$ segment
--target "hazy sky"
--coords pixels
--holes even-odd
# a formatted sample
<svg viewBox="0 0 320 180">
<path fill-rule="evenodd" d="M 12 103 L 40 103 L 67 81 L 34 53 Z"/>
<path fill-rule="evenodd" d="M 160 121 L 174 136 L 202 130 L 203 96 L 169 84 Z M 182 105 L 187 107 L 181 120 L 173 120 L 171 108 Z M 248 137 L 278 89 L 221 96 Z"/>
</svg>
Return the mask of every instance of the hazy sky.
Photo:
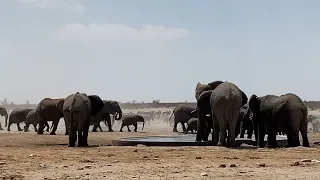
<svg viewBox="0 0 320 180">
<path fill-rule="evenodd" d="M 316 0 L 267 0 L 227 0 L 221 1 L 207 0 L 64 0 L 0 0 L 0 99 L 6 98 L 17 103 L 24 103 L 26 99 L 35 104 L 44 97 L 64 97 L 78 91 L 90 94 L 99 94 L 102 98 L 123 101 L 138 100 L 147 102 L 157 98 L 163 101 L 194 101 L 194 90 L 197 82 L 207 83 L 218 79 L 233 82 L 250 96 L 253 92 L 259 96 L 270 94 L 281 94 L 289 92 L 295 93 L 306 100 L 320 100 L 320 83 L 319 79 L 320 59 L 320 1 Z"/>
</svg>

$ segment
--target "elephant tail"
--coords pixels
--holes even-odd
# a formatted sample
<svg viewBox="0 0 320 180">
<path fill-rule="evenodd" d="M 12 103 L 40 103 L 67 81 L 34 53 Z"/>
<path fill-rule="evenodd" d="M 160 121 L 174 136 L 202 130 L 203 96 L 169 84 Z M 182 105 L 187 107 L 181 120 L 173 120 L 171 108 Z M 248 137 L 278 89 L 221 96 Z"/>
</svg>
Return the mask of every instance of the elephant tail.
<svg viewBox="0 0 320 180">
<path fill-rule="evenodd" d="M 307 132 L 308 122 L 308 110 L 304 108 L 302 109 L 301 109 L 303 117 L 302 115 L 301 119 L 302 117 L 302 121 L 300 123 L 300 132 Z"/>
</svg>

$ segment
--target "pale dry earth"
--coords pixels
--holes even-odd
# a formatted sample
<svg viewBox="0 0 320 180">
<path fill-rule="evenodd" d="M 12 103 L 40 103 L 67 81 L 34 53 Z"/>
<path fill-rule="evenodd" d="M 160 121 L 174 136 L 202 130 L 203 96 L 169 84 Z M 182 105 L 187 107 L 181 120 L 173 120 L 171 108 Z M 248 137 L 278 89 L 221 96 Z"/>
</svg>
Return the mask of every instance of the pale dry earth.
<svg viewBox="0 0 320 180">
<path fill-rule="evenodd" d="M 172 127 L 165 124 L 163 120 L 152 121 L 150 125 L 146 125 L 143 131 L 139 123 L 138 132 L 126 132 L 126 127 L 123 132 L 119 132 L 119 124 L 116 122 L 113 128 L 116 132 L 106 132 L 107 128 L 102 124 L 104 132 L 89 133 L 89 143 L 91 147 L 87 148 L 67 148 L 68 137 L 64 135 L 64 121 L 60 122 L 58 131 L 58 135 L 38 135 L 34 132 L 23 133 L 17 132 L 16 125 L 12 125 L 12 132 L 0 131 L 0 179 L 29 179 L 31 180 L 44 179 L 141 179 L 145 180 L 150 179 L 243 179 L 259 179 L 263 180 L 290 179 L 305 179 L 320 180 L 320 163 L 308 162 L 302 162 L 303 159 L 314 160 L 320 160 L 320 146 L 312 143 L 320 141 L 320 133 L 309 133 L 309 141 L 313 144 L 311 148 L 299 147 L 295 148 L 263 149 L 244 147 L 235 149 L 218 147 L 150 147 L 140 146 L 134 147 L 114 146 L 110 146 L 112 140 L 124 137 L 159 135 L 178 135 L 172 132 Z M 225 163 L 226 167 L 218 167 Z M 237 167 L 229 167 L 233 163 Z"/>
</svg>

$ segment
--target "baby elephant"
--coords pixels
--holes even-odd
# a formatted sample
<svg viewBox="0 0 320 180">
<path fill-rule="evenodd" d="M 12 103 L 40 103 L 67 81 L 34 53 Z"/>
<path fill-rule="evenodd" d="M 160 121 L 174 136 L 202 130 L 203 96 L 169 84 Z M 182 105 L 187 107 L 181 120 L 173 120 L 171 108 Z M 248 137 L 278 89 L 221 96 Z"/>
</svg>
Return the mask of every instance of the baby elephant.
<svg viewBox="0 0 320 180">
<path fill-rule="evenodd" d="M 185 132 L 186 135 L 188 132 L 189 131 L 191 131 L 193 135 L 194 131 L 196 131 L 197 130 L 198 118 L 190 118 L 187 122 L 187 128 Z"/>
<path fill-rule="evenodd" d="M 130 125 L 133 125 L 135 127 L 134 131 L 137 132 L 137 122 L 143 122 L 143 126 L 142 129 L 143 131 L 145 120 L 144 122 L 144 118 L 140 115 L 127 115 L 123 117 L 122 121 L 122 125 L 120 129 L 120 132 L 123 132 L 122 129 L 124 126 L 127 126 L 128 130 L 128 132 L 132 132 L 131 131 L 129 128 Z"/>
<path fill-rule="evenodd" d="M 34 128 L 35 132 L 37 132 L 38 118 L 37 113 L 36 115 L 36 110 L 34 109 L 32 110 L 27 114 L 25 122 L 26 125 L 24 127 L 24 132 L 28 132 L 29 131 L 29 127 L 31 123 L 32 124 Z M 46 128 L 47 127 L 46 131 L 49 132 L 49 125 L 47 121 L 45 124 Z"/>
</svg>

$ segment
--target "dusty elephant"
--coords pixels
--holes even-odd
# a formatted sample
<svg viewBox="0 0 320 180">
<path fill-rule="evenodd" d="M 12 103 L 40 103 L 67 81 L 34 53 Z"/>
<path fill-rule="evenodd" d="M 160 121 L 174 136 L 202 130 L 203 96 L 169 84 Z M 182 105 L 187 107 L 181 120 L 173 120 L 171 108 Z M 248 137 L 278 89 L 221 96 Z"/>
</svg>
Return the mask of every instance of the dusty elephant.
<svg viewBox="0 0 320 180">
<path fill-rule="evenodd" d="M 37 114 L 35 109 L 32 110 L 27 114 L 25 122 L 26 125 L 24 127 L 24 132 L 28 132 L 29 130 L 30 123 L 31 124 L 32 124 L 34 128 L 35 132 L 37 132 L 38 118 Z M 50 126 L 49 126 L 48 122 L 45 123 L 46 131 L 49 132 L 49 130 Z"/>
<path fill-rule="evenodd" d="M 174 116 L 174 123 L 173 132 L 178 132 L 177 129 L 178 122 L 179 123 L 181 123 L 183 130 L 184 133 L 186 130 L 185 124 L 190 118 L 194 118 L 198 116 L 197 115 L 192 113 L 196 108 L 195 106 L 187 105 L 183 104 L 179 104 L 173 111 L 169 119 L 169 122 L 171 119 L 173 114 Z"/>
<path fill-rule="evenodd" d="M 90 123 L 90 118 L 95 115 L 103 108 L 104 104 L 100 97 L 96 95 L 86 95 L 85 93 L 81 93 L 77 92 L 77 93 L 69 95 L 65 100 L 63 106 L 63 112 L 67 127 L 68 127 L 69 136 L 69 140 L 68 147 L 75 147 L 77 139 L 78 141 L 78 146 L 80 147 L 84 146 L 88 146 L 88 134 Z"/>
<path fill-rule="evenodd" d="M 304 104 L 300 97 L 291 93 L 286 94 L 281 96 L 269 95 L 258 97 L 254 94 L 250 97 L 249 102 L 249 107 L 252 112 L 254 116 L 253 120 L 254 124 L 255 137 L 256 137 L 259 147 L 264 147 L 264 137 L 266 133 L 268 134 L 267 147 L 273 148 L 278 147 L 276 139 L 276 135 L 279 127 L 287 134 L 288 142 L 287 147 L 295 147 L 300 145 L 299 136 L 299 130 L 302 136 L 303 142 L 303 146 L 309 147 L 309 143 L 307 135 L 307 119 L 308 113 L 307 108 Z"/>
<path fill-rule="evenodd" d="M 25 122 L 27 114 L 33 109 L 25 108 L 26 109 L 16 108 L 18 109 L 14 109 L 10 114 L 9 119 L 7 130 L 7 131 L 11 131 L 10 128 L 11 124 L 15 123 L 16 124 L 17 124 L 18 131 L 23 131 L 20 126 L 20 123 Z"/>
<path fill-rule="evenodd" d="M 115 120 L 120 120 L 122 117 L 122 111 L 118 102 L 116 101 L 107 100 L 103 100 L 104 105 L 101 111 L 92 117 L 91 116 L 90 125 L 94 125 L 92 132 L 96 132 L 98 127 L 102 132 L 102 129 L 99 122 L 104 121 L 107 123 L 109 129 L 109 133 L 113 131 L 112 126 L 110 115 L 110 114 L 115 115 Z"/>
<path fill-rule="evenodd" d="M 5 118 L 5 127 L 7 127 L 8 116 L 8 112 L 7 111 L 4 107 L 0 107 L 0 116 L 4 116 Z M 0 130 L 4 130 L 3 129 L 1 125 L 1 122 L 0 124 Z"/>
<path fill-rule="evenodd" d="M 56 131 L 60 120 L 63 116 L 63 108 L 64 100 L 66 99 L 62 98 L 58 99 L 45 98 L 39 102 L 36 108 L 36 112 L 38 117 L 39 128 L 38 129 L 37 134 L 43 134 L 44 127 L 45 125 L 48 121 L 52 121 L 52 125 L 53 127 L 51 133 L 50 131 L 50 135 L 55 135 L 56 133 L 55 134 Z M 67 127 L 66 125 L 66 130 L 65 135 L 68 135 Z"/>
<path fill-rule="evenodd" d="M 137 132 L 137 122 L 143 122 L 142 130 L 143 130 L 145 122 L 143 116 L 139 115 L 135 114 L 137 115 L 125 115 L 122 120 L 122 124 L 120 130 L 120 132 L 124 132 L 122 130 L 124 126 L 127 126 L 128 132 L 132 132 L 131 131 L 129 127 L 131 125 L 133 125 L 135 127 L 134 131 Z"/>
<path fill-rule="evenodd" d="M 234 83 L 220 81 L 216 81 L 205 85 L 198 83 L 195 92 L 195 96 L 197 100 L 197 105 L 199 121 L 196 141 L 199 141 L 207 139 L 205 132 L 206 130 L 205 119 L 208 112 L 211 111 L 211 116 L 214 128 L 212 140 L 212 145 L 225 146 L 236 146 L 235 140 L 236 136 L 236 128 L 241 107 L 247 102 L 247 97 L 244 92 L 239 89 Z M 228 132 L 228 136 L 226 137 L 226 129 Z M 228 139 L 227 144 L 226 139 Z"/>
</svg>

